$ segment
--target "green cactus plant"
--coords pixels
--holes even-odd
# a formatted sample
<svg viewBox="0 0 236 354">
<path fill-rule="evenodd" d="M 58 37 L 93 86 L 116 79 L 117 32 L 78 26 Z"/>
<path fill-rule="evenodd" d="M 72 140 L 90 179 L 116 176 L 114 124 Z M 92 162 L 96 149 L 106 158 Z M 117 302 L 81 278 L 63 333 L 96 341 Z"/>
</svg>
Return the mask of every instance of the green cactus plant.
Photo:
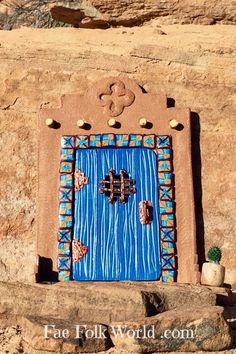
<svg viewBox="0 0 236 354">
<path fill-rule="evenodd" d="M 219 263 L 221 259 L 222 253 L 219 247 L 215 246 L 212 247 L 208 250 L 207 257 L 209 261 L 210 262 L 215 263 Z"/>
</svg>

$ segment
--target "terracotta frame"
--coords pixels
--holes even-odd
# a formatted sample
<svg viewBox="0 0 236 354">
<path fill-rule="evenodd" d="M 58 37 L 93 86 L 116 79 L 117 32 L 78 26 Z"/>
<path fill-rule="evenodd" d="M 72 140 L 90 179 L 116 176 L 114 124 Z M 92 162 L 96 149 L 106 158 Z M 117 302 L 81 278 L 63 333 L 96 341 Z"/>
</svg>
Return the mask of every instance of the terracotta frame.
<svg viewBox="0 0 236 354">
<path fill-rule="evenodd" d="M 178 266 L 177 281 L 184 283 L 199 283 L 199 276 L 196 246 L 196 237 L 191 157 L 191 137 L 190 110 L 185 108 L 166 108 L 166 96 L 162 94 L 151 94 L 143 93 L 140 87 L 134 82 L 127 78 L 107 78 L 97 83 L 83 95 L 77 94 L 66 95 L 62 97 L 61 107 L 56 109 L 45 109 L 40 111 L 39 122 L 38 167 L 38 216 L 37 220 L 38 232 L 38 254 L 40 258 L 38 277 L 41 280 L 55 279 L 54 275 L 57 275 L 57 240 L 59 203 L 58 194 L 59 185 L 60 147 L 60 141 L 62 136 L 88 135 L 109 133 L 114 134 L 133 134 L 167 136 L 171 136 L 173 153 L 173 168 L 175 175 L 175 183 L 176 247 L 176 255 Z M 115 117 L 119 123 L 119 127 L 108 127 L 107 120 L 111 117 Z M 171 129 L 169 122 L 172 118 L 178 120 L 180 129 Z M 46 118 L 51 118 L 56 122 L 53 129 L 45 125 Z M 82 119 L 87 123 L 84 131 L 76 125 L 78 119 Z M 145 117 L 149 122 L 145 128 L 139 126 L 140 117 Z"/>
<path fill-rule="evenodd" d="M 120 148 L 128 147 L 129 148 L 145 148 L 152 149 L 157 155 L 158 188 L 159 220 L 159 230 L 161 250 L 161 278 L 163 282 L 172 282 L 176 280 L 177 272 L 177 266 L 175 240 L 176 240 L 175 217 L 174 192 L 174 181 L 172 157 L 171 140 L 171 136 L 164 136 L 133 134 L 116 134 L 111 133 L 107 134 L 86 135 L 68 136 L 62 136 L 61 141 L 60 182 L 59 213 L 58 246 L 58 272 L 60 281 L 70 281 L 72 273 L 73 247 L 72 243 L 73 233 L 73 197 L 74 195 L 75 149 L 107 148 L 111 147 Z"/>
</svg>

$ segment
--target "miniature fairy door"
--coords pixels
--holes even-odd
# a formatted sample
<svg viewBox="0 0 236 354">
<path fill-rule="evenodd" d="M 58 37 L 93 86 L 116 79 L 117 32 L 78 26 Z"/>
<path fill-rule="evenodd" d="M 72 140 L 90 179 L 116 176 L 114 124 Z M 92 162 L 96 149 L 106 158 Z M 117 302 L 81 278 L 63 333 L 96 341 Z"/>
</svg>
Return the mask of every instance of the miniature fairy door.
<svg viewBox="0 0 236 354">
<path fill-rule="evenodd" d="M 185 108 L 168 107 L 164 93 L 146 93 L 138 84 L 126 77 L 110 77 L 92 83 L 87 91 L 82 92 L 87 83 L 85 77 L 79 93 L 62 95 L 61 107 L 42 109 L 39 117 L 38 162 L 38 247 L 39 263 L 37 279 L 50 280 L 69 281 L 73 279 L 80 280 L 127 280 L 158 279 L 164 282 L 198 283 L 200 274 L 198 269 L 194 209 L 194 200 L 192 180 L 190 110 Z"/>
<path fill-rule="evenodd" d="M 157 156 L 155 152 L 146 148 L 94 148 L 92 149 L 76 149 L 76 155 L 75 170 L 82 175 L 81 184 L 75 188 L 74 211 L 74 233 L 73 238 L 83 246 L 87 253 L 79 260 L 73 262 L 73 279 L 78 280 L 154 280 L 159 278 L 161 273 L 158 210 L 158 188 L 157 165 Z M 151 217 L 148 223 L 142 223 L 140 219 L 140 204 L 143 200 L 152 206 Z"/>
</svg>

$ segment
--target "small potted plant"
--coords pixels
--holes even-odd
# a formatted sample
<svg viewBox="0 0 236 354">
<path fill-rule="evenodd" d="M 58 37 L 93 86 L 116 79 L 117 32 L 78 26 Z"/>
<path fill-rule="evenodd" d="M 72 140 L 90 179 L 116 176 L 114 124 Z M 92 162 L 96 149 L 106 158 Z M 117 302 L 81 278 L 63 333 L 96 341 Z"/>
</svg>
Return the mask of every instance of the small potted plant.
<svg viewBox="0 0 236 354">
<path fill-rule="evenodd" d="M 217 287 L 223 286 L 224 282 L 225 272 L 225 267 L 219 264 L 222 254 L 220 248 L 216 246 L 212 246 L 209 250 L 207 254 L 207 259 L 209 262 L 204 263 L 202 269 L 201 280 L 201 284 L 210 286 Z"/>
</svg>

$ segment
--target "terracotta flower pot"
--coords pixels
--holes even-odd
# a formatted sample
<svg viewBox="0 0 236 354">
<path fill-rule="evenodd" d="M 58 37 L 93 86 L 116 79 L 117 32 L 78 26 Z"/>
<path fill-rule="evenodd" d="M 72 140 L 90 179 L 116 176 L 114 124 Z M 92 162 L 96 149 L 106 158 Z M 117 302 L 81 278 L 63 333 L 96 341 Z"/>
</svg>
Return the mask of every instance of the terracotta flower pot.
<svg viewBox="0 0 236 354">
<path fill-rule="evenodd" d="M 218 287 L 223 286 L 224 282 L 225 272 L 225 267 L 217 263 L 212 263 L 208 262 L 210 263 L 204 263 L 202 269 L 201 280 L 201 284 L 206 285 Z"/>
</svg>

